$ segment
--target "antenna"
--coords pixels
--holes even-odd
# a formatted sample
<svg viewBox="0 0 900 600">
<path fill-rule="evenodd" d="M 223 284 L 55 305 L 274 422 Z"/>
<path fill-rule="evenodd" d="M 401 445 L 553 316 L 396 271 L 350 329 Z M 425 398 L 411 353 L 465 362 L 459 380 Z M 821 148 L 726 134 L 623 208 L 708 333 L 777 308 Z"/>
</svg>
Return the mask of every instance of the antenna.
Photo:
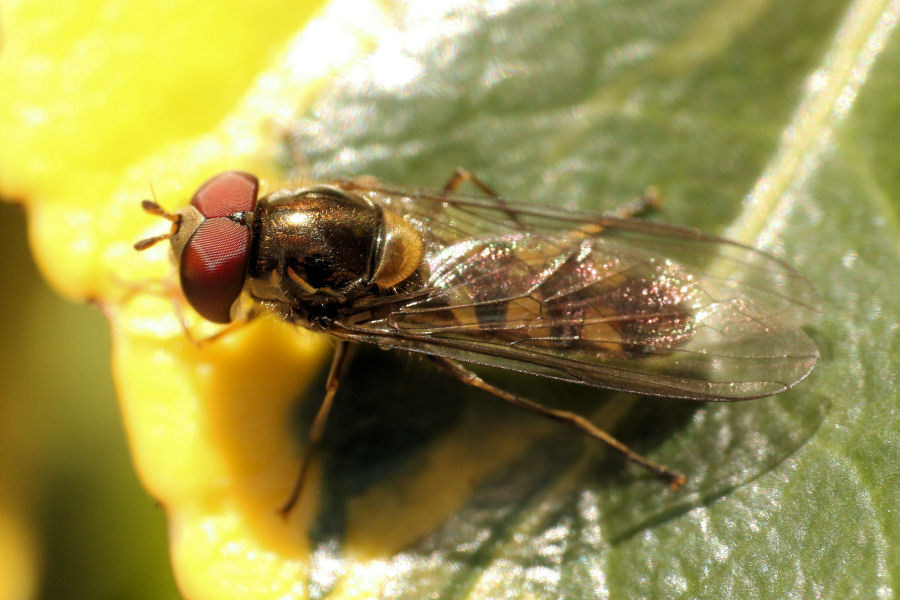
<svg viewBox="0 0 900 600">
<path fill-rule="evenodd" d="M 173 223 L 171 229 L 168 233 L 144 239 L 139 241 L 133 245 L 136 250 L 141 251 L 151 247 L 157 243 L 164 240 L 169 239 L 177 233 L 181 222 L 181 216 L 178 214 L 173 214 L 166 211 L 155 201 L 144 199 L 141 204 L 142 208 L 147 212 L 156 216 L 162 217 Z"/>
</svg>

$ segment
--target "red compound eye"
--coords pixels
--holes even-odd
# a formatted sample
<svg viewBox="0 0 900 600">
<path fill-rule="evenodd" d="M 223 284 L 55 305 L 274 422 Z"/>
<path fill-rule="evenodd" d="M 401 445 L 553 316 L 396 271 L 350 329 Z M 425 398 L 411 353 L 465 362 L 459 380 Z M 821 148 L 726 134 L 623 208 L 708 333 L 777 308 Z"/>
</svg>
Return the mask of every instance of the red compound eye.
<svg viewBox="0 0 900 600">
<path fill-rule="evenodd" d="M 250 232 L 247 226 L 229 218 L 236 213 L 248 212 L 254 210 L 259 187 L 257 178 L 251 174 L 238 171 L 227 171 L 214 176 L 197 189 L 190 203 L 205 217 L 185 246 L 181 257 L 180 274 L 182 289 L 189 302 L 199 314 L 208 320 L 219 323 L 227 323 L 231 320 L 230 308 L 241 292 L 249 263 Z"/>
<path fill-rule="evenodd" d="M 228 216 L 237 212 L 252 211 L 255 205 L 259 186 L 257 177 L 249 173 L 238 171 L 227 171 L 214 176 L 199 187 L 192 198 L 191 202 L 200 212 L 204 216 L 208 218 Z"/>
<path fill-rule="evenodd" d="M 195 310 L 206 319 L 218 323 L 230 323 L 230 308 L 241 292 L 246 275 L 249 260 L 250 232 L 248 227 L 226 218 L 212 218 L 204 221 L 198 228 L 186 246 L 182 255 L 180 272 L 181 286 L 186 297 Z"/>
</svg>

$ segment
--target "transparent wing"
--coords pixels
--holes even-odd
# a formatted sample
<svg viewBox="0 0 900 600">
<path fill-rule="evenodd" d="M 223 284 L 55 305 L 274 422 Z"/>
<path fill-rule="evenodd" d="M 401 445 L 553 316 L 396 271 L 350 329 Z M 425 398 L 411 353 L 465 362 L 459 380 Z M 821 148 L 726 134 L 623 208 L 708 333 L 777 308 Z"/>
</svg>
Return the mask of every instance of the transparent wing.
<svg viewBox="0 0 900 600">
<path fill-rule="evenodd" d="M 425 255 L 416 282 L 392 296 L 361 302 L 339 320 L 334 333 L 351 339 L 630 392 L 707 400 L 746 399 L 778 393 L 803 379 L 818 361 L 816 346 L 800 328 L 818 313 L 818 299 L 806 280 L 785 262 L 752 248 L 692 230 L 639 221 L 513 205 L 494 199 L 433 192 L 355 185 L 354 190 L 384 208 L 401 214 L 418 229 L 425 241 Z"/>
</svg>

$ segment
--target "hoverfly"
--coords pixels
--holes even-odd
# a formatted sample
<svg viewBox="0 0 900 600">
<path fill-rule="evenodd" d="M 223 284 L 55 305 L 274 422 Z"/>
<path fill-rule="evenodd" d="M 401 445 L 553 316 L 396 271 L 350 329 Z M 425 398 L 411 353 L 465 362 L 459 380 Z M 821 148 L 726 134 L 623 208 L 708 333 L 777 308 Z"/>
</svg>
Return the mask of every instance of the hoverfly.
<svg viewBox="0 0 900 600">
<path fill-rule="evenodd" d="M 507 203 L 467 171 L 458 170 L 442 190 L 402 189 L 365 178 L 277 190 L 258 199 L 259 180 L 247 172 L 229 171 L 214 176 L 196 190 L 189 205 L 172 215 L 147 199 L 143 208 L 173 222 L 170 232 L 135 243 L 138 251 L 169 238 L 185 298 L 202 317 L 215 323 L 240 323 L 265 312 L 338 339 L 323 402 L 315 418 L 293 492 L 281 510 L 287 514 L 299 498 L 310 458 L 318 445 L 348 356 L 348 344 L 359 342 L 420 353 L 448 374 L 523 408 L 570 425 L 605 443 L 678 488 L 685 476 L 641 456 L 578 414 L 550 408 L 493 386 L 460 363 L 474 363 L 639 394 L 708 401 L 753 399 L 782 392 L 804 379 L 819 359 L 816 346 L 800 327 L 818 312 L 816 295 L 805 278 L 782 260 L 741 244 L 698 231 L 639 220 Z M 486 196 L 462 195 L 455 191 L 464 180 L 478 185 Z"/>
</svg>

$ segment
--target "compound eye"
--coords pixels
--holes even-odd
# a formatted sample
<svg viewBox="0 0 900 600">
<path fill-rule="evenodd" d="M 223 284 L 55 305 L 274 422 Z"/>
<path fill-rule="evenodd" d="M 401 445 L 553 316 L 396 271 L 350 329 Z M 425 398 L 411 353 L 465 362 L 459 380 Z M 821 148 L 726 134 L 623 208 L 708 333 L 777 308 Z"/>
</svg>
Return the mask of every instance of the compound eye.
<svg viewBox="0 0 900 600">
<path fill-rule="evenodd" d="M 202 222 L 187 244 L 182 255 L 180 269 L 181 286 L 188 301 L 197 312 L 207 320 L 218 323 L 227 323 L 231 321 L 230 308 L 240 294 L 245 280 L 249 261 L 250 233 L 249 228 L 228 218 L 211 218 Z"/>
<path fill-rule="evenodd" d="M 240 212 L 253 211 L 256 202 L 259 186 L 258 179 L 252 174 L 239 171 L 227 171 L 214 176 L 199 187 L 193 196 L 191 202 L 205 218 L 222 217 Z"/>
</svg>

